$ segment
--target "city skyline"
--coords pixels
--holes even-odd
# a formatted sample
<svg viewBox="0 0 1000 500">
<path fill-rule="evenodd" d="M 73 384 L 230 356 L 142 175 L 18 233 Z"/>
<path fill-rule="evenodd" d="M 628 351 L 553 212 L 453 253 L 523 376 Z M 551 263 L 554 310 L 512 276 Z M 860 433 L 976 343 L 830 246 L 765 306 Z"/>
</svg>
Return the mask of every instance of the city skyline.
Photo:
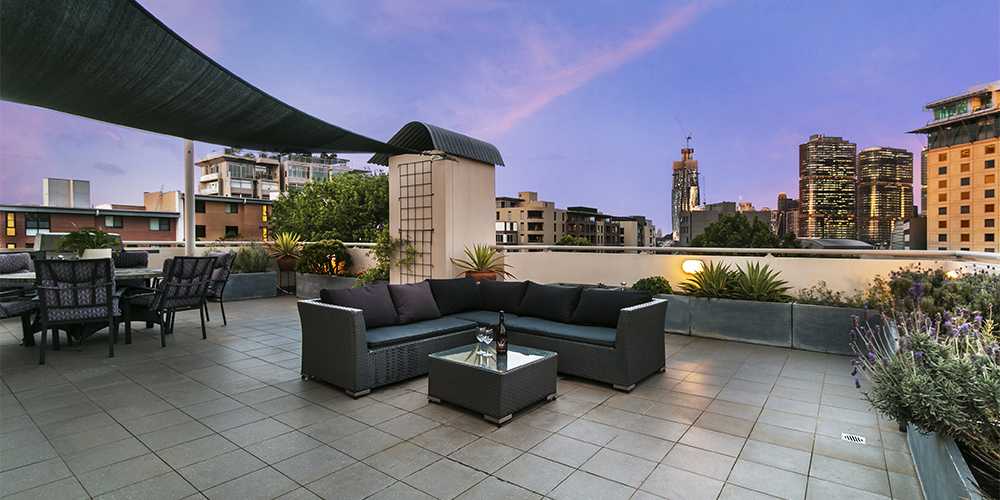
<svg viewBox="0 0 1000 500">
<path fill-rule="evenodd" d="M 659 228 L 669 227 L 670 162 L 690 132 L 702 166 L 704 201 L 743 200 L 770 207 L 778 191 L 796 193 L 797 145 L 814 133 L 842 136 L 860 146 L 903 147 L 917 156 L 926 139 L 905 133 L 928 121 L 922 105 L 937 96 L 955 94 L 972 85 L 995 79 L 1000 63 L 988 64 L 979 52 L 955 50 L 958 45 L 904 26 L 962 23 L 975 45 L 995 47 L 998 8 L 995 3 L 982 1 L 973 20 L 930 2 L 911 3 L 903 13 L 891 6 L 770 4 L 763 7 L 727 2 L 635 6 L 626 12 L 588 4 L 570 16 L 571 4 L 528 6 L 434 4 L 421 8 L 435 23 L 414 23 L 404 6 L 299 4 L 287 8 L 220 2 L 142 2 L 143 6 L 206 53 L 241 76 L 310 113 L 384 140 L 410 119 L 420 119 L 478 136 L 498 145 L 509 166 L 497 170 L 497 193 L 540 190 L 557 200 L 585 200 L 610 212 L 648 214 Z M 5 179 L 3 202 L 36 203 L 42 176 L 91 179 L 95 202 L 137 203 L 140 192 L 181 187 L 181 140 L 5 102 L 0 104 L 0 168 Z M 218 21 L 245 28 L 266 20 L 275 27 L 268 37 L 237 37 L 217 28 Z M 384 78 L 388 70 L 417 71 L 430 65 L 441 68 L 403 89 Z M 390 56 L 380 65 L 356 56 L 361 49 L 388 56 L 405 48 L 414 48 L 405 62 Z M 470 23 L 478 36 L 463 36 L 442 27 Z M 198 143 L 196 158 L 224 147 Z M 325 30 L 351 31 L 353 36 L 316 37 Z M 593 175 L 577 175 L 581 169 L 593 168 L 595 158 L 605 158 Z M 367 156 L 347 155 L 355 167 L 364 166 Z M 520 25 L 526 8 L 537 21 Z M 603 169 L 628 175 L 602 175 Z"/>
</svg>

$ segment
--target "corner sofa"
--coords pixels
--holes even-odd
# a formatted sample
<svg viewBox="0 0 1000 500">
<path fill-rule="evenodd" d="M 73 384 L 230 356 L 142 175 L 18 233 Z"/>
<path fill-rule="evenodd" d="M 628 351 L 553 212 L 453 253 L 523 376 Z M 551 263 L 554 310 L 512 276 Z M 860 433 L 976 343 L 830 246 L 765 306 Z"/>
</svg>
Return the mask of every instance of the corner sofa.
<svg viewBox="0 0 1000 500">
<path fill-rule="evenodd" d="M 505 281 L 485 281 L 478 283 L 468 278 L 426 280 L 419 283 L 400 285 L 377 284 L 346 290 L 323 290 L 319 299 L 298 301 L 302 333 L 302 377 L 321 380 L 343 388 L 351 396 L 360 397 L 374 388 L 426 374 L 431 353 L 475 342 L 477 327 L 496 325 L 499 311 L 503 310 L 510 343 L 559 352 L 558 370 L 562 373 L 611 384 L 618 390 L 631 391 L 638 382 L 665 367 L 663 324 L 668 303 L 641 292 Z"/>
</svg>

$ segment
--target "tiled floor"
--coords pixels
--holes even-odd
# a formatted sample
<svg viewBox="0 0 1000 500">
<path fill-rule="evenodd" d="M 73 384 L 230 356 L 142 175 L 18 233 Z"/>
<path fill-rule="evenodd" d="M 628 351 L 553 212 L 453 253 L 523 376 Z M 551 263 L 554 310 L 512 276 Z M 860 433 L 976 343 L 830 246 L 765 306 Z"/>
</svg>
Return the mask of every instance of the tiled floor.
<svg viewBox="0 0 1000 500">
<path fill-rule="evenodd" d="M 85 346 L 50 353 L 46 367 L 36 365 L 37 350 L 18 346 L 18 321 L 0 321 L 0 495 L 15 498 L 317 498 L 554 498 L 558 499 L 671 498 L 921 498 L 903 435 L 868 411 L 849 375 L 849 360 L 843 357 L 678 336 L 667 336 L 667 370 L 627 394 L 575 379 L 559 380 L 559 399 L 522 413 L 501 429 L 453 407 L 426 403 L 426 377 L 378 390 L 356 401 L 331 386 L 299 380 L 300 335 L 294 300 L 282 298 L 229 304 L 229 327 L 214 313 L 207 342 L 200 339 L 196 314 L 178 315 L 175 334 L 161 350 L 155 330 L 138 330 L 133 345 L 118 345 L 116 358 L 108 359 L 100 335 Z M 851 444 L 840 439 L 847 432 L 864 435 L 867 445 Z"/>
</svg>

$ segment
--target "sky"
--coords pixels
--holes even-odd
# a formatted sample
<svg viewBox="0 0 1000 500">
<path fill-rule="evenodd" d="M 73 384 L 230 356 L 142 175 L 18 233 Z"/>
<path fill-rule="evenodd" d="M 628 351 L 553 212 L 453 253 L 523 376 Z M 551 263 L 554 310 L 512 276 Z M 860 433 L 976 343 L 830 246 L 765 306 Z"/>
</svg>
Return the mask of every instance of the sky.
<svg viewBox="0 0 1000 500">
<path fill-rule="evenodd" d="M 929 120 L 923 104 L 1000 78 L 1000 3 L 995 0 L 778 1 L 774 0 L 644 1 L 519 1 L 409 0 L 260 2 L 245 0 L 138 0 L 160 20 L 225 67 L 277 98 L 331 123 L 385 141 L 408 121 L 420 120 L 486 140 L 498 146 L 507 166 L 497 168 L 497 195 L 516 196 L 517 191 L 535 191 L 558 206 L 593 206 L 614 215 L 645 215 L 668 232 L 671 166 L 689 133 L 701 169 L 703 201 L 748 200 L 758 207 L 774 207 L 778 191 L 797 196 L 798 145 L 815 133 L 843 136 L 862 148 L 877 145 L 907 148 L 918 158 L 925 136 L 906 133 Z M 40 203 L 42 177 L 90 179 L 93 203 L 141 203 L 143 191 L 183 189 L 182 140 L 18 104 L 0 102 L 0 203 Z M 224 146 L 195 143 L 196 159 Z M 355 167 L 364 167 L 369 155 L 347 155 Z"/>
</svg>

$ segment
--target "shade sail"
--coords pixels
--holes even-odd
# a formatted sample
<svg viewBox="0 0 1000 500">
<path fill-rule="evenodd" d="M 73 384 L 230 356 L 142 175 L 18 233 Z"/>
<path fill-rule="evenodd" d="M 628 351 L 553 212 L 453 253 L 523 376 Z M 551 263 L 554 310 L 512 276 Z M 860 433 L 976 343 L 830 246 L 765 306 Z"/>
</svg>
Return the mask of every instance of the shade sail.
<svg viewBox="0 0 1000 500">
<path fill-rule="evenodd" d="M 402 128 L 388 141 L 390 145 L 418 151 L 438 150 L 450 154 L 494 165 L 505 165 L 499 151 L 493 144 L 433 125 L 413 120 Z M 369 163 L 388 166 L 389 154 L 377 153 L 369 161 Z"/>
<path fill-rule="evenodd" d="M 0 99 L 38 106 L 130 127 L 210 143 L 271 152 L 407 153 L 413 151 L 365 137 L 311 116 L 271 96 L 227 70 L 181 38 L 133 0 L 1 0 L 0 5 Z"/>
</svg>

